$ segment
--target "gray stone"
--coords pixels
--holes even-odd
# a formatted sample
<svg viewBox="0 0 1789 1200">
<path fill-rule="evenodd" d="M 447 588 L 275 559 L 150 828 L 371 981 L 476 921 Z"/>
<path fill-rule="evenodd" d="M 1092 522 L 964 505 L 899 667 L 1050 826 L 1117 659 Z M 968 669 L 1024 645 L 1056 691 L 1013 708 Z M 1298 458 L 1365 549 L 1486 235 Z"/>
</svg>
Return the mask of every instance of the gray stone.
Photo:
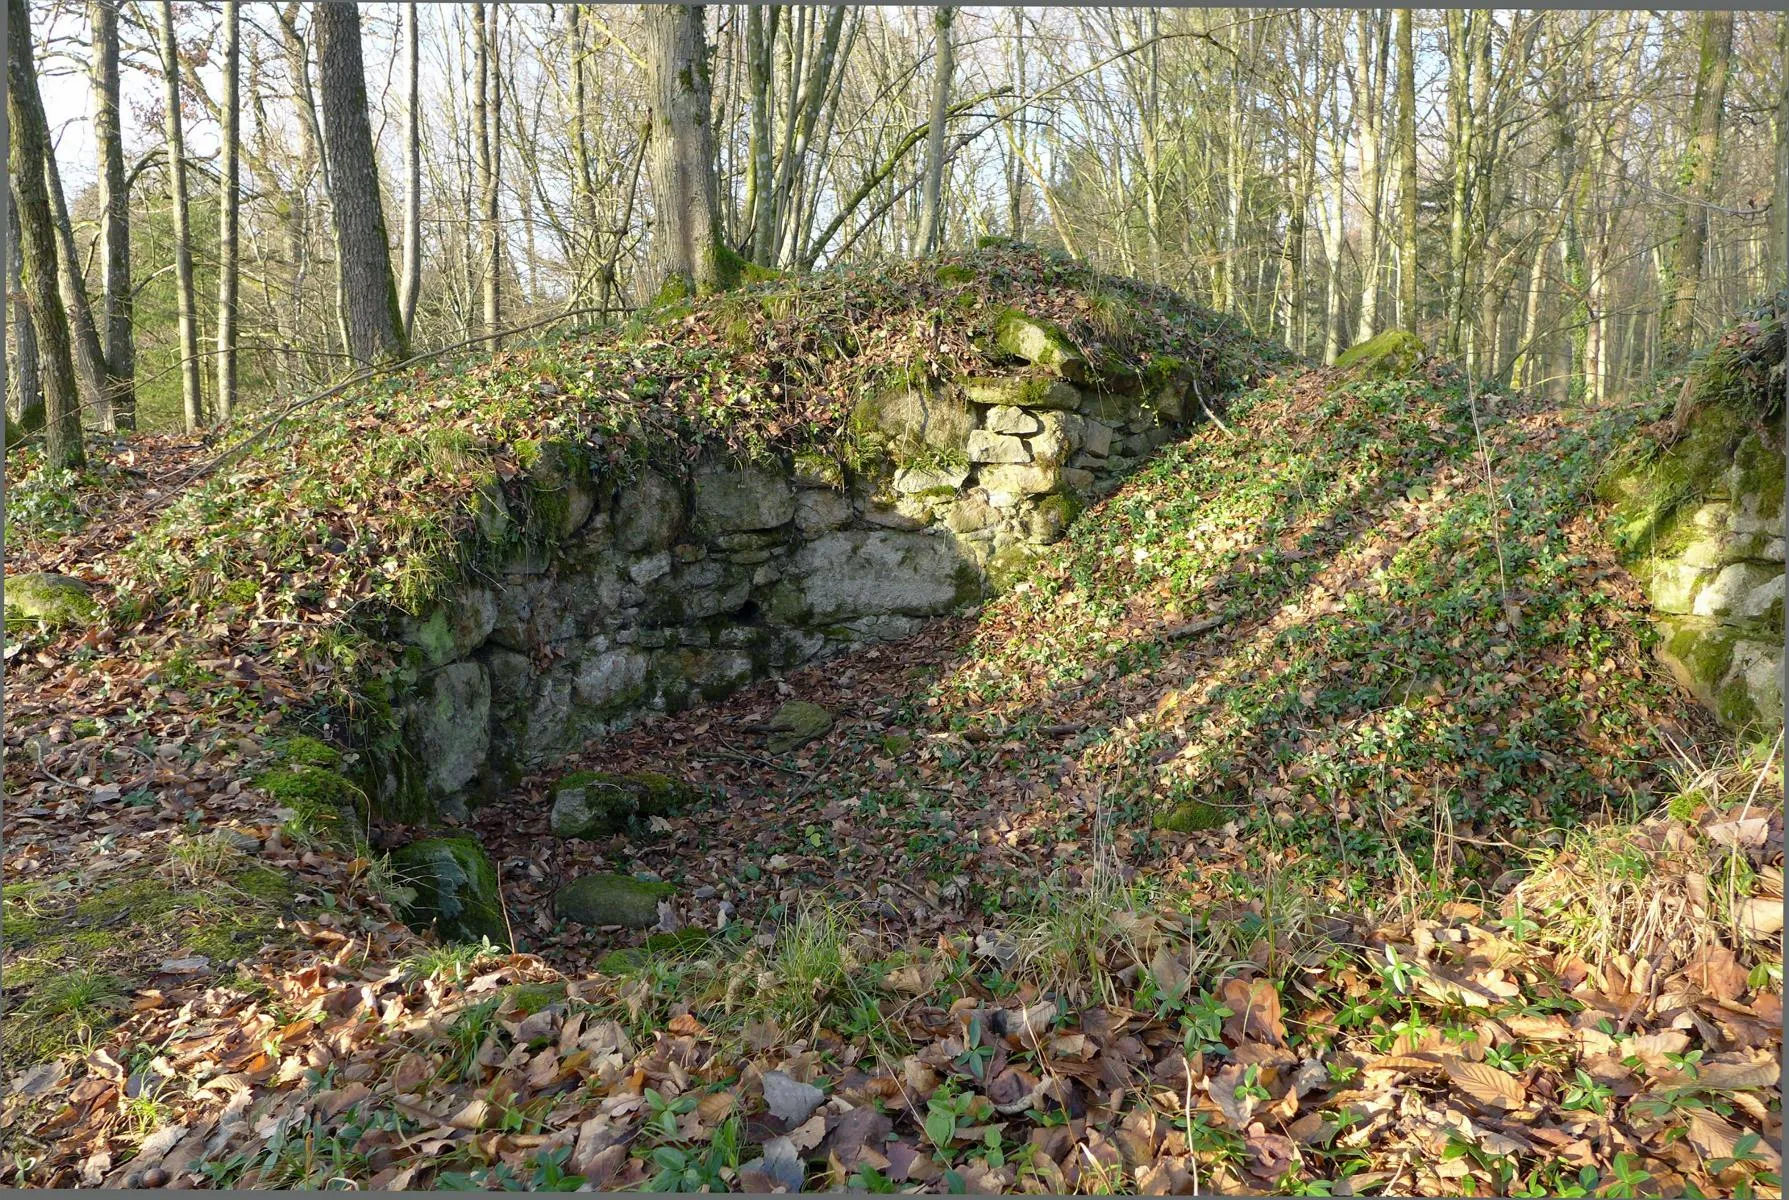
<svg viewBox="0 0 1789 1200">
<path fill-rule="evenodd" d="M 795 491 L 787 475 L 759 464 L 709 463 L 696 470 L 693 484 L 695 519 L 702 530 L 711 536 L 746 531 L 774 529 L 791 522 L 795 511 Z"/>
<path fill-rule="evenodd" d="M 988 528 L 1000 520 L 1000 514 L 989 505 L 986 490 L 974 489 L 964 494 L 945 517 L 945 526 L 954 533 L 965 534 Z"/>
<path fill-rule="evenodd" d="M 590 654 L 579 663 L 573 685 L 578 702 L 587 706 L 603 708 L 638 697 L 644 688 L 648 663 L 646 656 L 634 649 L 609 649 Z"/>
<path fill-rule="evenodd" d="M 628 569 L 629 578 L 636 584 L 643 585 L 650 583 L 669 573 L 672 568 L 672 556 L 667 550 L 641 559 L 630 565 Z"/>
<path fill-rule="evenodd" d="M 1130 398 L 1106 392 L 1090 392 L 1083 392 L 1079 411 L 1086 416 L 1113 426 L 1121 425 L 1129 421 L 1134 414 L 1135 405 Z"/>
<path fill-rule="evenodd" d="M 977 589 L 973 569 L 959 557 L 950 538 L 929 533 L 884 531 L 844 531 L 823 535 L 797 553 L 793 575 L 806 609 L 819 621 L 839 621 L 872 614 L 934 615 L 944 613 L 973 597 Z"/>
<path fill-rule="evenodd" d="M 614 522 L 614 536 L 618 547 L 629 554 L 662 549 L 670 545 L 681 530 L 684 517 L 684 505 L 680 487 L 660 474 L 648 469 L 622 488 L 617 500 Z"/>
<path fill-rule="evenodd" d="M 1023 438 L 979 429 L 970 433 L 966 448 L 970 461 L 980 463 L 1025 463 L 1030 461 L 1032 456 Z"/>
<path fill-rule="evenodd" d="M 510 941 L 494 865 L 478 842 L 469 836 L 426 838 L 396 850 L 390 858 L 394 876 L 415 895 L 399 909 L 407 922 L 421 928 L 435 927 L 441 935 L 452 940 L 476 942 L 483 938 L 506 947 Z"/>
<path fill-rule="evenodd" d="M 1029 463 L 991 465 L 981 469 L 977 480 L 989 493 L 991 502 L 998 507 L 1006 507 L 993 499 L 997 494 L 1011 496 L 1037 495 L 1056 490 L 1060 485 L 1060 469 L 1053 464 Z"/>
<path fill-rule="evenodd" d="M 805 453 L 794 456 L 792 483 L 799 488 L 827 488 L 840 491 L 845 486 L 845 474 L 843 466 L 837 459 L 818 453 Z"/>
<path fill-rule="evenodd" d="M 1058 378 L 1016 375 L 1013 376 L 969 377 L 960 382 L 963 393 L 972 403 L 994 407 L 1039 410 L 1075 410 L 1082 402 L 1082 393 L 1070 383 Z"/>
<path fill-rule="evenodd" d="M 558 918 L 589 926 L 620 926 L 636 929 L 651 929 L 660 923 L 659 903 L 674 894 L 675 889 L 667 883 L 646 881 L 623 875 L 597 874 L 578 879 L 559 889 L 554 895 L 554 909 Z"/>
<path fill-rule="evenodd" d="M 1087 363 L 1072 340 L 1054 323 L 1032 317 L 1016 309 L 1006 309 L 995 320 L 994 343 L 1001 351 L 1069 379 L 1079 381 L 1087 376 Z"/>
<path fill-rule="evenodd" d="M 771 735 L 766 745 L 770 752 L 776 754 L 786 753 L 824 734 L 831 729 L 834 719 L 831 713 L 821 706 L 807 701 L 793 700 L 782 705 L 766 724 Z"/>
<path fill-rule="evenodd" d="M 821 489 L 801 490 L 796 497 L 795 521 L 798 529 L 804 535 L 811 535 L 842 527 L 853 519 L 853 509 L 848 497 L 837 492 Z"/>
<path fill-rule="evenodd" d="M 49 628 L 90 625 L 99 616 L 99 608 L 93 600 L 91 586 L 75 577 L 47 571 L 6 576 L 4 580 L 4 610 L 8 617 L 34 619 Z"/>
<path fill-rule="evenodd" d="M 697 798 L 693 788 L 662 774 L 647 772 L 621 774 L 581 771 L 566 775 L 554 787 L 549 827 L 556 836 L 569 839 L 602 837 L 622 831 L 633 818 L 665 815 Z"/>
<path fill-rule="evenodd" d="M 923 446 L 943 450 L 961 450 L 977 422 L 974 410 L 952 392 L 928 390 L 915 387 L 901 387 L 866 400 L 859 408 L 855 420 L 858 426 L 873 428 L 891 439 L 899 451 L 908 452 Z"/>
<path fill-rule="evenodd" d="M 903 511 L 899 507 L 891 508 L 878 504 L 872 504 L 863 510 L 862 519 L 865 524 L 896 531 L 911 532 L 923 529 L 927 526 L 928 521 Z"/>
<path fill-rule="evenodd" d="M 1781 601 L 1783 593 L 1783 574 L 1764 565 L 1740 562 L 1726 566 L 1696 592 L 1690 611 L 1695 615 L 1709 617 L 1762 615 L 1771 600 Z M 1752 600 L 1755 595 L 1765 597 L 1761 608 Z"/>
<path fill-rule="evenodd" d="M 913 466 L 897 470 L 894 477 L 894 487 L 897 492 L 908 495 L 931 491 L 955 491 L 967 478 L 970 470 L 965 466 L 936 465 L 932 466 Z M 974 439 L 983 431 L 972 431 L 970 445 L 974 445 Z"/>
<path fill-rule="evenodd" d="M 407 740 L 424 770 L 425 786 L 432 797 L 452 794 L 472 781 L 484 765 L 489 752 L 492 685 L 483 663 L 469 661 L 452 663 L 424 677 L 406 713 Z"/>
<path fill-rule="evenodd" d="M 984 427 L 992 432 L 1024 436 L 1036 433 L 1042 426 L 1037 414 L 1012 405 L 997 405 L 987 411 Z"/>
<path fill-rule="evenodd" d="M 1041 413 L 1041 429 L 1029 442 L 1033 457 L 1038 462 L 1056 464 L 1065 463 L 1083 443 L 1086 427 L 1092 423 L 1076 414 L 1061 412 Z"/>
</svg>

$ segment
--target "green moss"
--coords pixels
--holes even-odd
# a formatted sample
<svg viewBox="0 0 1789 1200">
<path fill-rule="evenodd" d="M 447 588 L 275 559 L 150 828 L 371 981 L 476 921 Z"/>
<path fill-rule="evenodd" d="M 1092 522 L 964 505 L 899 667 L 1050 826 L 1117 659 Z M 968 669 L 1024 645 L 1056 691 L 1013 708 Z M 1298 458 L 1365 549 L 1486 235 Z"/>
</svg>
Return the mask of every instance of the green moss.
<svg viewBox="0 0 1789 1200">
<path fill-rule="evenodd" d="M 680 930 L 649 935 L 641 946 L 613 950 L 597 962 L 597 971 L 612 975 L 623 975 L 635 973 L 645 969 L 655 960 L 687 958 L 697 956 L 721 940 L 720 936 L 706 930 L 694 927 L 687 927 Z"/>
<path fill-rule="evenodd" d="M 992 336 L 995 347 L 1003 353 L 1026 361 L 1041 369 L 1070 378 L 1079 378 L 1085 371 L 1085 359 L 1071 338 L 1054 323 L 1033 318 L 1017 308 L 1009 308 L 1001 310 L 995 319 Z"/>
<path fill-rule="evenodd" d="M 970 283 L 979 278 L 979 272 L 972 268 L 956 264 L 946 264 L 938 267 L 935 272 L 935 277 L 940 284 L 951 286 Z"/>
<path fill-rule="evenodd" d="M 51 629 L 92 624 L 101 613 L 86 583 L 69 576 L 38 572 L 6 576 L 4 580 L 4 608 L 7 619 L 34 620 L 43 626 Z"/>
<path fill-rule="evenodd" d="M 1155 823 L 1159 828 L 1178 833 L 1194 833 L 1220 828 L 1228 819 L 1223 810 L 1203 801 L 1188 798 L 1167 812 L 1157 815 Z"/>
<path fill-rule="evenodd" d="M 495 944 L 508 944 L 509 937 L 494 866 L 478 841 L 466 835 L 427 838 L 401 848 L 391 856 L 392 869 L 417 895 L 403 910 L 406 921 L 419 928 L 435 927 L 443 936 L 454 940 L 473 941 L 488 939 Z"/>
<path fill-rule="evenodd" d="M 362 789 L 339 773 L 317 766 L 295 765 L 264 772 L 254 777 L 253 784 L 266 792 L 277 806 L 290 810 L 292 814 L 286 821 L 286 829 L 302 838 L 309 837 L 340 845 L 352 845 L 356 832 L 356 823 L 350 816 L 365 809 L 366 796 Z"/>
<path fill-rule="evenodd" d="M 1617 552 L 1631 565 L 1643 558 L 1670 552 L 1685 534 L 1677 526 L 1700 499 L 1725 494 L 1729 468 L 1734 461 L 1735 452 L 1752 427 L 1742 414 L 1721 405 L 1698 410 L 1682 439 L 1667 448 L 1644 436 L 1619 452 L 1599 484 L 1599 494 L 1612 504 L 1614 517 L 1613 540 Z"/>
<path fill-rule="evenodd" d="M 530 1016 L 566 999 L 568 985 L 562 981 L 551 981 L 511 985 L 503 989 L 502 994 L 505 999 L 504 1008 L 513 1013 L 522 1016 Z"/>
<path fill-rule="evenodd" d="M 332 770 L 339 765 L 341 758 L 340 752 L 318 739 L 307 735 L 296 735 L 272 743 L 270 749 L 279 763 L 295 767 L 316 767 Z"/>
<path fill-rule="evenodd" d="M 1350 347 L 1338 356 L 1334 365 L 1338 370 L 1349 371 L 1361 377 L 1380 378 L 1401 378 L 1411 375 L 1427 355 L 1427 348 L 1418 336 L 1406 330 L 1391 329 Z"/>
</svg>

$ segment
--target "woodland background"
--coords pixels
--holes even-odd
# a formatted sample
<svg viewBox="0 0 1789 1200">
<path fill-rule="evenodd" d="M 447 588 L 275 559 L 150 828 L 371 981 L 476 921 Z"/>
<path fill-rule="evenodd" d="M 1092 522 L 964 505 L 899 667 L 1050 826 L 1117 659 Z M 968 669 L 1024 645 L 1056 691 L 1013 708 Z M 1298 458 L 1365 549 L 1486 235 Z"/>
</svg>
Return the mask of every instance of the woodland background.
<svg viewBox="0 0 1789 1200">
<path fill-rule="evenodd" d="M 575 323 L 614 320 L 652 296 L 663 278 L 650 257 L 659 214 L 649 120 L 658 69 L 694 31 L 707 78 L 717 237 L 747 263 L 788 271 L 911 255 L 997 236 L 1058 248 L 1178 288 L 1317 359 L 1392 325 L 1412 328 L 1487 379 L 1597 397 L 1634 388 L 1784 280 L 1788 16 L 1763 12 L 1320 11 L 673 6 L 684 28 L 658 31 L 647 10 L 628 6 L 368 4 L 339 14 L 359 65 L 329 53 L 322 5 L 9 0 L 31 36 L 12 45 L 14 183 L 40 164 L 59 287 L 89 427 L 200 428 L 247 404 L 323 387 L 355 363 L 342 297 L 352 294 L 333 209 L 375 204 L 406 349 L 426 350 L 563 315 Z M 43 358 L 26 301 L 11 310 L 9 414 L 28 429 L 42 423 Z M 375 162 L 333 179 L 326 147 L 332 111 L 348 119 L 366 119 Z M 31 136 L 20 80 L 36 79 L 49 152 Z M 33 267 L 14 256 L 9 290 L 24 299 Z"/>
</svg>

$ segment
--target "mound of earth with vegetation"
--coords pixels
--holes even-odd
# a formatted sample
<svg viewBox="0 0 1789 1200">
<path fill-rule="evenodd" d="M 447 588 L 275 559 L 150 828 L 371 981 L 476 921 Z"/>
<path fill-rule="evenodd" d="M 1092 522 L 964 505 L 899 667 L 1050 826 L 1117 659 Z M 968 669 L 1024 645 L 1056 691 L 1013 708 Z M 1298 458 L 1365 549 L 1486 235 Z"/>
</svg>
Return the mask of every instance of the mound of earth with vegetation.
<svg viewBox="0 0 1789 1200">
<path fill-rule="evenodd" d="M 1011 308 L 1063 331 L 1083 361 L 1173 353 L 1225 389 L 1271 367 L 1276 357 L 1173 298 L 1009 249 L 958 261 L 774 285 L 696 303 L 653 324 L 376 383 L 211 465 L 204 446 L 139 440 L 65 485 L 20 479 L 33 519 L 7 531 L 15 568 L 82 579 L 96 615 L 74 624 L 8 617 L 6 1007 L 36 1017 L 29 1045 L 8 1029 L 5 1181 L 18 1184 L 995 1191 L 1724 1193 L 1778 1186 L 1782 790 L 1778 743 L 1736 750 L 1656 661 L 1646 590 L 1622 566 L 1595 492 L 1600 470 L 1648 414 L 1643 405 L 1558 409 L 1522 397 L 1473 396 L 1446 365 L 1283 373 L 1240 395 L 1035 549 L 1000 598 L 698 706 L 649 716 L 474 798 L 462 820 L 380 810 L 376 772 L 399 678 L 427 648 L 401 632 L 484 561 L 491 496 L 526 530 L 537 478 L 526 448 L 566 439 L 669 472 L 651 445 L 758 455 L 836 451 L 882 363 L 944 383 L 999 366 Z M 396 917 L 423 902 L 481 943 L 417 934 Z M 1040 370 L 1069 357 L 1038 345 L 1017 356 Z M 430 872 L 399 867 L 426 831 Z"/>
</svg>

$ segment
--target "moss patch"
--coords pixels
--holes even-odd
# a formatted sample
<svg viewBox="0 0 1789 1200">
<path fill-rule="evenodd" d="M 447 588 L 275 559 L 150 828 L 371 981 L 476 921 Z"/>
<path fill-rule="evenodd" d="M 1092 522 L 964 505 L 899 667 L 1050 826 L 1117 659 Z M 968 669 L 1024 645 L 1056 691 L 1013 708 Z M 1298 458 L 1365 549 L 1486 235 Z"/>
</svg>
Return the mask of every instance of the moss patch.
<svg viewBox="0 0 1789 1200">
<path fill-rule="evenodd" d="M 1350 372 L 1360 377 L 1389 379 L 1410 376 L 1427 355 L 1427 348 L 1420 338 L 1407 330 L 1391 329 L 1346 349 L 1334 360 L 1336 369 Z"/>
<path fill-rule="evenodd" d="M 4 581 L 4 608 L 7 619 L 34 620 L 48 628 L 89 625 L 98 618 L 100 611 L 87 584 L 71 576 L 40 572 L 7 576 Z"/>
</svg>

